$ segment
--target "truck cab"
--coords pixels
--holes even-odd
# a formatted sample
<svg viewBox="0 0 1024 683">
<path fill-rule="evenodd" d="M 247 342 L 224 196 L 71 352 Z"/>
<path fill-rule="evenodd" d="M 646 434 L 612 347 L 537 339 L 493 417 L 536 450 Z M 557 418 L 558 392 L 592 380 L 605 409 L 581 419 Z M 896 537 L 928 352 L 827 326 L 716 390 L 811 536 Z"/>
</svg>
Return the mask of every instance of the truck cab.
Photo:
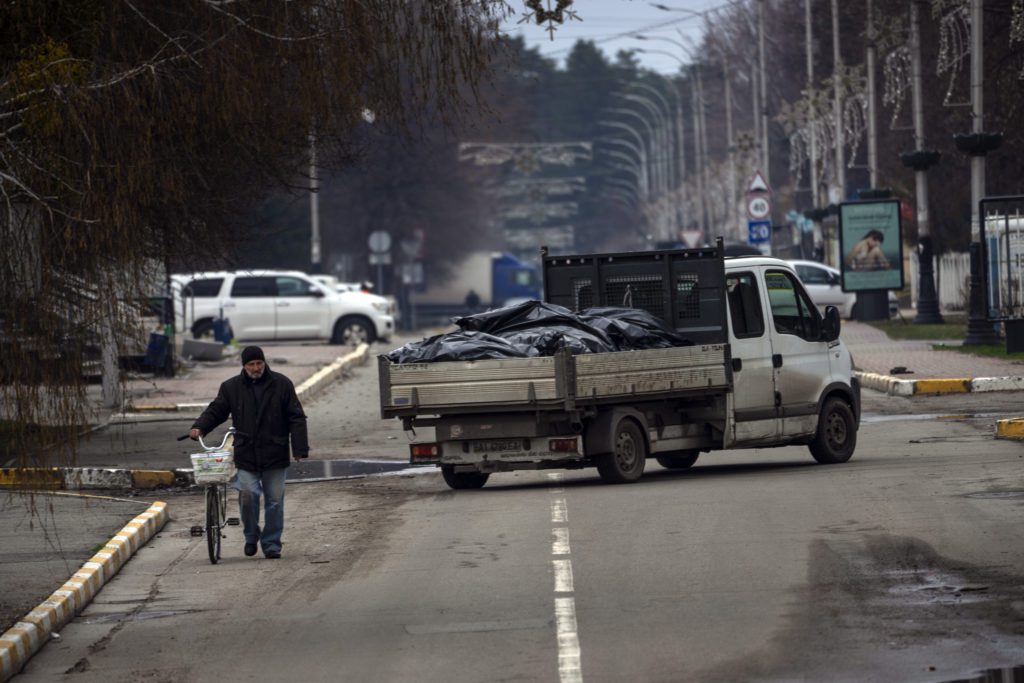
<svg viewBox="0 0 1024 683">
<path fill-rule="evenodd" d="M 732 395 L 733 432 L 730 447 L 753 446 L 816 436 L 823 409 L 831 398 L 844 403 L 850 412 L 849 416 L 831 416 L 831 430 L 845 428 L 842 433 L 831 433 L 821 446 L 836 452 L 821 456 L 834 459 L 852 453 L 855 432 L 860 410 L 859 391 L 853 372 L 851 355 L 838 334 L 838 312 L 831 307 L 823 318 L 809 297 L 792 267 L 784 261 L 765 257 L 726 258 L 725 269 L 729 338 L 734 385 Z"/>
</svg>

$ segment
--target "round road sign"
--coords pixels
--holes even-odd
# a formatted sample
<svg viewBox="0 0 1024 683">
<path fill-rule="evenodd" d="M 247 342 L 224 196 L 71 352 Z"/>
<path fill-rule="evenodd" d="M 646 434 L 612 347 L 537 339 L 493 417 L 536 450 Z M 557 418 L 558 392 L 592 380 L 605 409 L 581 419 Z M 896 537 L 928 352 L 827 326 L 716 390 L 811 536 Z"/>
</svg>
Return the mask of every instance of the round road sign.
<svg viewBox="0 0 1024 683">
<path fill-rule="evenodd" d="M 370 251 L 377 253 L 381 253 L 389 251 L 391 244 L 391 239 L 390 234 L 384 231 L 378 230 L 373 232 L 369 235 L 368 244 Z"/>
<path fill-rule="evenodd" d="M 747 202 L 747 211 L 750 218 L 757 220 L 768 218 L 771 212 L 771 202 L 767 197 L 761 196 L 755 196 L 749 198 Z"/>
</svg>

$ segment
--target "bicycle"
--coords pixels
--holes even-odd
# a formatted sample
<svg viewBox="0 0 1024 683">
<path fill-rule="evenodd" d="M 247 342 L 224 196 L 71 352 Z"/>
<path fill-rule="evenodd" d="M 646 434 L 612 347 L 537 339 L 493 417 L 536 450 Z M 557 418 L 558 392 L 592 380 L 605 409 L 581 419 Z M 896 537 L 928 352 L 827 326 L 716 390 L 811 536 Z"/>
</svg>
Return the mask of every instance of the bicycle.
<svg viewBox="0 0 1024 683">
<path fill-rule="evenodd" d="M 216 446 L 207 446 L 200 435 L 198 440 L 205 452 L 190 455 L 193 466 L 193 472 L 196 483 L 204 486 L 205 518 L 205 526 L 192 526 L 189 534 L 194 537 L 206 536 L 210 563 L 215 564 L 220 560 L 222 532 L 225 526 L 238 526 L 240 520 L 236 517 L 226 517 L 227 495 L 227 485 L 236 473 L 232 451 L 234 435 L 238 433 L 233 427 L 228 429 L 220 445 Z M 189 437 L 185 435 L 178 438 L 179 441 Z"/>
</svg>

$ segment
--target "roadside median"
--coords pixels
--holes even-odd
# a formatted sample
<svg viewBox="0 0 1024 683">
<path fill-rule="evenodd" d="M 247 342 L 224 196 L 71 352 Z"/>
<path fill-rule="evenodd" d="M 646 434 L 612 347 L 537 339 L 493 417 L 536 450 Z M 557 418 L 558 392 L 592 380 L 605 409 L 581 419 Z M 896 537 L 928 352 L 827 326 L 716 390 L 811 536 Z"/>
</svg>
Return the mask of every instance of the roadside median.
<svg viewBox="0 0 1024 683">
<path fill-rule="evenodd" d="M 0 636 L 0 683 L 6 681 L 19 672 L 33 655 L 61 628 L 88 605 L 100 590 L 136 552 L 163 528 L 169 519 L 166 502 L 155 502 L 144 512 L 134 518 L 102 546 L 59 588 Z"/>
<path fill-rule="evenodd" d="M 192 486 L 194 482 L 191 468 L 153 469 L 92 467 L 60 467 L 38 468 L 0 468 L 0 489 L 31 490 L 149 490 Z M 361 344 L 352 351 L 318 370 L 298 384 L 296 392 L 301 402 L 310 400 L 354 366 L 365 364 L 368 358 L 369 345 Z M 170 413 L 182 418 L 182 413 L 198 415 L 209 403 L 193 401 L 185 403 L 161 405 L 134 406 L 133 411 L 112 415 L 108 424 L 113 424 L 160 419 L 159 413 Z"/>
<path fill-rule="evenodd" d="M 344 374 L 346 370 L 354 366 L 365 364 L 368 357 L 369 347 L 366 343 L 359 345 L 352 351 L 318 370 L 311 376 L 297 383 L 296 392 L 300 401 L 310 399 L 318 394 L 333 381 Z M 162 403 L 156 402 L 130 404 L 124 413 L 118 413 L 111 416 L 110 424 L 151 419 L 154 414 L 165 413 L 182 413 L 199 414 L 214 397 L 203 398 L 196 396 L 187 401 Z"/>
</svg>

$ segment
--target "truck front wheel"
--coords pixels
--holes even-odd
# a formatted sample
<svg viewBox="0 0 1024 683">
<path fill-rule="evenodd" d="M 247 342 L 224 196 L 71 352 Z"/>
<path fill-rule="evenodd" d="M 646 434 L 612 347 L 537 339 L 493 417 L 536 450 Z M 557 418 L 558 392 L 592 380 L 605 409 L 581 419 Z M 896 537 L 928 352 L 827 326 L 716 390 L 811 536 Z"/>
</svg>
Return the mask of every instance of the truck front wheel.
<svg viewBox="0 0 1024 683">
<path fill-rule="evenodd" d="M 453 489 L 478 489 L 483 487 L 487 481 L 490 475 L 488 473 L 472 472 L 456 472 L 453 466 L 447 465 L 441 467 L 443 477 L 448 486 Z"/>
<path fill-rule="evenodd" d="M 614 451 L 598 456 L 596 460 L 597 469 L 602 479 L 608 483 L 630 483 L 638 480 L 643 474 L 647 452 L 646 440 L 639 426 L 632 419 L 621 419 L 616 427 L 612 446 Z"/>
<path fill-rule="evenodd" d="M 852 409 L 847 402 L 837 397 L 831 397 L 825 401 L 819 419 L 817 434 L 809 446 L 810 452 L 816 461 L 823 464 L 836 464 L 848 461 L 852 455 L 856 446 L 857 426 Z"/>
<path fill-rule="evenodd" d="M 700 452 L 696 449 L 686 449 L 663 454 L 656 457 L 657 462 L 663 467 L 669 469 L 685 469 L 691 467 L 697 460 Z"/>
</svg>

